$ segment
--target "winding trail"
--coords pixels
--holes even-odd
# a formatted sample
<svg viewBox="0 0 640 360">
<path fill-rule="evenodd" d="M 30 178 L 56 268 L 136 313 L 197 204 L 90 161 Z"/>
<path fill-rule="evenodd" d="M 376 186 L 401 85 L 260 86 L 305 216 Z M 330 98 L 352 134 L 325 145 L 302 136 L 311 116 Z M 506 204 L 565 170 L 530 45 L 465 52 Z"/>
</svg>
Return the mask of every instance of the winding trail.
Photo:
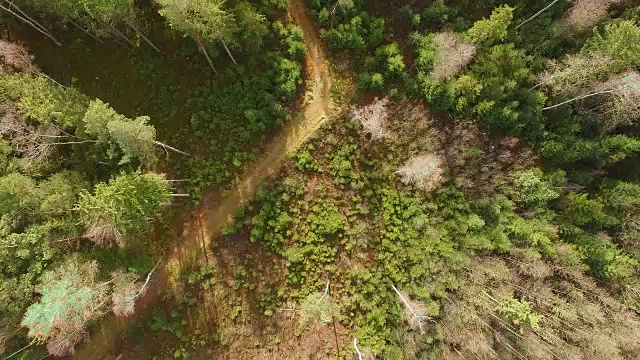
<svg viewBox="0 0 640 360">
<path fill-rule="evenodd" d="M 220 196 L 206 201 L 200 217 L 192 224 L 186 225 L 184 233 L 173 249 L 167 254 L 160 270 L 156 271 L 146 292 L 137 302 L 135 315 L 125 319 L 109 315 L 102 320 L 98 330 L 94 333 L 88 343 L 77 351 L 73 358 L 80 360 L 107 359 L 116 358 L 114 348 L 120 335 L 132 324 L 146 313 L 151 310 L 155 302 L 161 298 L 167 288 L 178 275 L 182 264 L 186 263 L 204 249 L 208 249 L 212 240 L 216 238 L 232 218 L 237 208 L 247 202 L 267 178 L 277 174 L 281 166 L 319 127 L 332 108 L 330 73 L 318 30 L 307 12 L 303 0 L 287 0 L 287 13 L 303 31 L 306 51 L 306 74 L 307 84 L 311 84 L 313 95 L 305 101 L 301 118 L 289 121 L 265 147 L 257 160 L 249 164 L 240 176 L 236 186 L 225 196 Z"/>
</svg>

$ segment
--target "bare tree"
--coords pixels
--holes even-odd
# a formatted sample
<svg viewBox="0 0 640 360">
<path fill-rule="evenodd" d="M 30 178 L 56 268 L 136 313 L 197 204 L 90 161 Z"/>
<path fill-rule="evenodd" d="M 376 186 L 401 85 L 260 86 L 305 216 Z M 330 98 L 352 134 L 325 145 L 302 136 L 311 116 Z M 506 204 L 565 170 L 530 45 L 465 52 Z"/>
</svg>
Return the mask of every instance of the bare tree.
<svg viewBox="0 0 640 360">
<path fill-rule="evenodd" d="M 116 316 L 128 316 L 134 313 L 135 299 L 141 284 L 138 280 L 138 276 L 132 273 L 128 273 L 120 270 L 111 273 L 112 278 L 114 281 L 114 287 L 112 295 L 111 293 L 112 303 L 112 310 Z"/>
<path fill-rule="evenodd" d="M 585 54 L 570 54 L 561 61 L 551 60 L 548 65 L 547 70 L 540 75 L 538 85 L 550 89 L 554 96 L 574 96 L 587 91 L 604 76 L 608 75 L 611 64 L 613 60 L 609 57 L 604 55 L 596 54 L 585 55 Z"/>
<path fill-rule="evenodd" d="M 116 316 L 128 316 L 134 314 L 135 301 L 138 297 L 144 295 L 152 275 L 160 262 L 159 261 L 147 275 L 146 280 L 143 284 L 139 281 L 139 277 L 135 274 L 125 272 L 119 269 L 111 274 L 114 283 L 112 297 L 112 310 Z"/>
<path fill-rule="evenodd" d="M 594 109 L 601 114 L 602 119 L 607 121 L 603 124 L 608 131 L 618 126 L 632 124 L 640 120 L 640 74 L 635 71 L 630 71 L 621 78 L 615 78 L 604 83 L 601 87 L 603 89 L 615 89 L 615 92 L 607 93 L 602 104 Z"/>
<path fill-rule="evenodd" d="M 113 243 L 121 247 L 125 245 L 125 242 L 122 234 L 115 226 L 110 223 L 105 219 L 99 219 L 92 225 L 87 227 L 86 237 L 95 243 L 99 245 L 111 244 Z"/>
<path fill-rule="evenodd" d="M 371 104 L 360 107 L 352 107 L 351 112 L 352 118 L 357 120 L 362 124 L 364 133 L 371 134 L 372 140 L 377 139 L 381 139 L 387 135 L 385 130 L 386 122 L 389 116 L 387 105 L 389 101 L 387 97 L 381 99 L 375 98 Z"/>
<path fill-rule="evenodd" d="M 87 143 L 95 143 L 95 140 L 82 140 L 66 133 L 56 125 L 50 124 L 43 128 L 39 128 L 26 124 L 19 114 L 14 104 L 1 104 L 0 109 L 0 134 L 8 138 L 13 146 L 14 150 L 26 161 L 25 167 L 44 161 L 50 156 L 57 146 Z"/>
<path fill-rule="evenodd" d="M 574 0 L 573 5 L 567 14 L 562 20 L 562 25 L 576 31 L 584 31 L 592 29 L 599 21 L 607 16 L 608 9 L 613 5 L 621 2 L 623 0 Z"/>
<path fill-rule="evenodd" d="M 443 181 L 443 175 L 442 162 L 440 158 L 433 154 L 425 154 L 411 158 L 406 164 L 399 169 L 396 173 L 402 176 L 403 182 L 406 184 L 412 184 L 421 190 L 428 191 L 433 190 L 437 185 Z"/>
<path fill-rule="evenodd" d="M 543 111 L 559 107 L 572 102 L 596 96 L 602 96 L 603 100 L 600 105 L 590 110 L 599 112 L 605 120 L 603 124 L 606 129 L 610 130 L 620 125 L 632 123 L 640 118 L 640 74 L 635 71 L 630 71 L 622 75 L 615 77 L 608 81 L 596 86 L 590 91 L 585 94 L 571 98 L 560 103 L 543 108 Z"/>
<path fill-rule="evenodd" d="M 460 34 L 455 32 L 446 31 L 435 34 L 434 39 L 434 43 L 436 51 L 436 57 L 431 75 L 434 78 L 439 81 L 449 78 L 457 74 L 469 64 L 473 58 L 477 47 L 473 44 L 465 42 Z"/>
</svg>

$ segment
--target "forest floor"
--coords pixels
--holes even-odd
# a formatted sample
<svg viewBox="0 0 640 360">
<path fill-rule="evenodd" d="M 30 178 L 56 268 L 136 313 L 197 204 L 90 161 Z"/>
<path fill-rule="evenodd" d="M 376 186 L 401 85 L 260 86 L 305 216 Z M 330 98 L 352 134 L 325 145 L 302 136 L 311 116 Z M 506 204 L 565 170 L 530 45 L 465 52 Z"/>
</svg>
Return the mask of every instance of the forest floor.
<svg viewBox="0 0 640 360">
<path fill-rule="evenodd" d="M 201 206 L 192 217 L 192 221 L 184 226 L 183 235 L 175 243 L 159 269 L 153 275 L 146 293 L 136 304 L 136 314 L 125 319 L 110 316 L 102 321 L 86 346 L 77 351 L 74 358 L 83 360 L 121 358 L 117 350 L 117 340 L 127 328 L 150 311 L 175 283 L 184 266 L 191 263 L 198 256 L 210 257 L 211 241 L 217 237 L 232 218 L 236 210 L 250 199 L 268 177 L 278 174 L 281 166 L 323 123 L 334 109 L 333 104 L 329 66 L 318 31 L 302 0 L 288 0 L 287 13 L 303 31 L 306 50 L 306 79 L 308 91 L 305 97 L 302 113 L 284 126 L 266 145 L 257 160 L 247 164 L 234 183 L 234 187 L 222 194 L 216 194 L 212 191 L 206 194 Z"/>
</svg>

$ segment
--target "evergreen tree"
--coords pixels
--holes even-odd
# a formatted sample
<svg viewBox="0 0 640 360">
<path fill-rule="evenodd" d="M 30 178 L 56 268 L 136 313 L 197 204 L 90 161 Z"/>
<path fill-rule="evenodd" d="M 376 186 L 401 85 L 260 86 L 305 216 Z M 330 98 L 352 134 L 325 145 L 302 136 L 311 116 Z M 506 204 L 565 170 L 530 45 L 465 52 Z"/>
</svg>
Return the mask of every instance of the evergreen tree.
<svg viewBox="0 0 640 360">
<path fill-rule="evenodd" d="M 509 27 L 513 18 L 513 8 L 507 5 L 503 5 L 493 10 L 493 11 L 489 19 L 483 19 L 475 22 L 471 29 L 468 30 L 467 35 L 470 41 L 476 43 L 483 43 L 490 45 L 501 42 L 507 37 Z"/>
<path fill-rule="evenodd" d="M 143 174 L 137 173 L 128 174 L 123 173 L 114 177 L 108 183 L 101 183 L 96 186 L 93 194 L 86 192 L 80 193 L 80 200 L 76 208 L 80 215 L 80 220 L 86 229 L 86 237 L 99 244 L 114 243 L 120 246 L 124 246 L 128 238 L 138 235 L 151 227 L 150 220 L 157 215 L 162 204 L 169 200 L 170 196 L 169 185 L 163 175 L 152 173 Z"/>
<path fill-rule="evenodd" d="M 216 71 L 206 49 L 206 43 L 217 41 L 221 41 L 228 53 L 231 59 L 235 62 L 235 60 L 229 51 L 225 42 L 230 40 L 233 32 L 234 20 L 232 15 L 223 10 L 224 1 L 218 0 L 157 0 L 161 8 L 159 12 L 169 22 L 170 26 L 176 30 L 189 35 L 197 42 L 200 49 L 206 57 L 212 69 Z"/>
</svg>

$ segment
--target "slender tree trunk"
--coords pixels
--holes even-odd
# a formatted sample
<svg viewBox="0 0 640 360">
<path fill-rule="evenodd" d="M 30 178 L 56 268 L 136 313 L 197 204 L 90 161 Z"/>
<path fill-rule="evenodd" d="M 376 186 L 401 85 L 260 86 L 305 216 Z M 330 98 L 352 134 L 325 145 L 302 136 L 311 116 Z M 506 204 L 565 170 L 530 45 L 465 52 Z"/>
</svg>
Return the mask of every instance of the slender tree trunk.
<svg viewBox="0 0 640 360">
<path fill-rule="evenodd" d="M 557 104 L 543 108 L 542 111 L 544 111 L 558 107 L 566 104 L 571 102 L 587 98 L 594 96 L 603 94 L 616 92 L 618 90 L 603 90 L 605 91 L 601 91 L 593 93 L 589 93 L 581 96 L 575 97 L 565 101 L 558 104 Z"/>
<path fill-rule="evenodd" d="M 358 358 L 359 360 L 363 360 L 362 354 L 357 346 L 357 338 L 354 337 L 353 344 L 355 350 L 358 356 Z"/>
<path fill-rule="evenodd" d="M 145 282 L 140 289 L 133 298 L 134 299 L 135 299 L 141 295 L 148 284 L 150 280 L 152 275 L 160 263 L 160 261 L 158 261 L 154 267 L 148 274 Z"/>
<path fill-rule="evenodd" d="M 51 39 L 56 45 L 61 46 L 63 45 L 52 35 L 47 31 L 45 31 L 38 26 L 36 25 L 26 18 L 25 18 L 11 10 L 2 5 L 0 5 L 0 9 L 2 9 L 8 12 L 17 18 L 26 23 L 35 29 L 39 32 Z"/>
<path fill-rule="evenodd" d="M 123 39 L 134 48 L 137 46 L 126 36 L 116 28 L 111 25 L 112 24 L 106 23 L 105 24 L 110 27 L 112 31 Z"/>
<path fill-rule="evenodd" d="M 13 353 L 8 356 L 3 358 L 5 360 L 7 360 L 11 358 L 28 348 L 36 343 L 36 339 L 35 339 L 22 348 Z"/>
<path fill-rule="evenodd" d="M 64 85 L 58 82 L 52 78 L 36 69 L 34 69 L 34 72 L 40 76 L 41 76 L 64 88 L 69 88 Z"/>
<path fill-rule="evenodd" d="M 187 156 L 191 156 L 190 154 L 163 143 L 158 141 L 154 141 L 154 144 L 158 145 L 166 149 L 168 149 L 183 155 Z"/>
<path fill-rule="evenodd" d="M 560 0 L 554 0 L 554 1 L 541 10 L 539 11 L 535 14 L 518 25 L 516 28 L 517 29 L 519 28 L 530 21 L 534 19 L 552 6 Z"/>
<path fill-rule="evenodd" d="M 237 63 L 235 59 L 231 53 L 229 49 L 224 40 L 221 40 L 222 43 L 227 53 L 235 65 L 237 65 Z"/>
<path fill-rule="evenodd" d="M 400 298 L 404 304 L 416 318 L 421 319 L 421 315 L 420 317 L 412 308 L 401 293 L 400 293 L 394 285 L 392 285 L 392 288 Z"/>
<path fill-rule="evenodd" d="M 115 42 L 121 45 L 129 51 L 130 53 L 135 54 L 134 47 L 135 49 L 135 44 L 132 43 L 128 38 L 124 37 L 124 38 L 133 48 L 129 47 L 129 46 L 118 39 L 121 36 L 117 34 L 119 33 L 118 32 L 114 32 L 114 28 L 110 25 L 99 19 L 100 18 L 93 17 L 94 20 L 100 24 L 107 30 L 107 34 L 111 36 Z M 114 36 L 114 34 L 116 35 L 118 36 Z"/>
<path fill-rule="evenodd" d="M 127 26 L 128 25 L 139 35 L 152 47 L 159 53 L 162 54 L 162 50 L 161 52 L 160 49 L 148 38 L 136 27 L 131 23 L 127 22 Z"/>
<path fill-rule="evenodd" d="M 198 40 L 197 41 L 200 47 L 201 52 L 202 51 L 206 58 L 211 68 L 217 76 L 218 75 L 219 75 L 213 64 L 212 60 L 209 55 L 204 45 Z"/>
<path fill-rule="evenodd" d="M 48 32 L 50 31 L 46 28 L 36 20 L 27 14 L 21 9 L 12 1 L 7 0 L 11 6 L 17 10 L 22 16 L 28 19 L 42 29 L 43 31 Z"/>
<path fill-rule="evenodd" d="M 97 41 L 101 43 L 105 43 L 103 41 L 93 34 L 87 29 L 86 29 L 77 23 L 71 20 L 69 20 L 69 22 L 88 35 Z"/>
<path fill-rule="evenodd" d="M 100 141 L 96 140 L 83 140 L 81 141 L 62 142 L 56 143 L 46 143 L 46 145 L 68 145 L 74 144 L 93 143 L 97 143 Z"/>
<path fill-rule="evenodd" d="M 179 193 L 181 194 L 171 194 L 171 197 L 190 197 L 190 194 L 185 194 Z"/>
</svg>

